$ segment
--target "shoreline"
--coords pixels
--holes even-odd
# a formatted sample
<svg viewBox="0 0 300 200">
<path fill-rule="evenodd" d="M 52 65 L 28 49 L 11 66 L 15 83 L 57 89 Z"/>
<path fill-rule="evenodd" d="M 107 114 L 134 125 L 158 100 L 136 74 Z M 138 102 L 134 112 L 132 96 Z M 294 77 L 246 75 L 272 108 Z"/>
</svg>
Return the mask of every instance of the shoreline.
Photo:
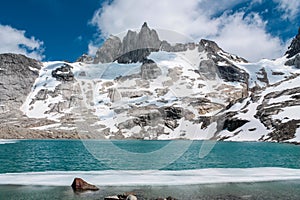
<svg viewBox="0 0 300 200">
<path fill-rule="evenodd" d="M 41 186 L 0 185 L 0 197 L 11 197 L 6 199 L 17 199 L 21 197 L 31 200 L 32 199 L 49 199 L 90 200 L 103 199 L 108 196 L 127 193 L 134 193 L 139 199 L 146 200 L 155 200 L 159 198 L 165 198 L 170 196 L 176 199 L 190 199 L 188 200 L 215 199 L 260 199 L 288 199 L 295 200 L 300 198 L 300 191 L 296 189 L 300 187 L 300 181 L 275 181 L 277 182 L 243 183 L 213 184 L 200 185 L 172 186 L 118 186 L 100 187 L 100 191 L 93 192 L 75 193 L 70 186 Z"/>
<path fill-rule="evenodd" d="M 92 138 L 93 137 L 75 135 L 77 136 L 76 137 L 72 137 L 63 135 L 60 137 L 44 137 L 44 135 L 40 135 L 36 137 L 15 137 L 17 138 L 9 137 L 4 137 L 4 138 L 0 136 L 0 145 L 2 140 L 6 141 L 5 140 L 9 141 L 10 140 L 51 140 L 55 141 L 64 140 L 68 140 L 72 141 L 73 140 L 77 141 L 82 140 L 99 140 L 104 141 L 125 140 L 123 141 L 129 140 L 127 141 L 134 140 L 153 141 L 181 141 L 209 141 L 224 142 L 228 142 L 247 143 L 270 143 L 285 144 L 296 145 L 296 146 L 300 145 L 300 142 L 285 142 L 267 141 L 234 141 L 214 140 L 198 140 L 192 139 L 194 140 L 186 139 L 180 139 L 182 138 L 176 139 L 161 140 L 155 139 L 157 140 L 152 140 L 136 138 L 132 138 L 114 139 Z"/>
<path fill-rule="evenodd" d="M 113 187 L 130 186 L 134 187 L 153 186 L 176 186 L 197 185 L 243 183 L 258 183 L 280 181 L 296 181 L 300 183 L 300 169 L 273 167 L 258 167 L 254 168 L 206 168 L 186 170 L 114 170 L 80 171 L 50 171 L 30 172 L 4 173 L 0 174 L 0 185 L 24 185 L 47 186 L 69 186 L 75 177 L 79 177 L 90 183 L 100 187 Z"/>
</svg>

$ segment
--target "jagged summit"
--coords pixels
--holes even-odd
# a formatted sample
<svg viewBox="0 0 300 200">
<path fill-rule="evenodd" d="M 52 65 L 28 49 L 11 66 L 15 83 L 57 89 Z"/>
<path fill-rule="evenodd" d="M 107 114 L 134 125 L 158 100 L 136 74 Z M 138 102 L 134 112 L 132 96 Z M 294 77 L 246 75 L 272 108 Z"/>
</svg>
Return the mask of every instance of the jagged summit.
<svg viewBox="0 0 300 200">
<path fill-rule="evenodd" d="M 156 30 L 149 28 L 148 24 L 145 21 L 139 32 L 129 30 L 125 36 L 122 40 L 116 36 L 110 36 L 105 42 L 98 50 L 95 57 L 94 62 L 95 64 L 100 63 L 108 63 L 116 61 L 120 63 L 131 63 L 142 62 L 147 59 L 151 52 L 163 51 L 170 52 L 183 52 L 188 50 L 192 50 L 198 48 L 199 52 L 205 51 L 211 54 L 215 54 L 218 52 L 224 52 L 224 55 L 230 55 L 224 51 L 214 42 L 209 40 L 203 39 L 197 44 L 195 43 L 186 43 L 188 44 L 177 43 L 173 45 L 165 40 L 160 40 L 159 36 Z M 230 59 L 236 59 L 241 62 L 248 62 L 244 59 L 236 56 L 229 58 Z"/>
<path fill-rule="evenodd" d="M 149 28 L 147 22 L 144 22 L 142 26 L 142 28 L 146 27 L 144 28 Z"/>
<path fill-rule="evenodd" d="M 287 58 L 291 58 L 297 54 L 300 53 L 300 28 L 299 26 L 298 33 L 294 39 L 292 41 L 291 45 L 289 47 L 287 53 L 286 51 Z"/>
<path fill-rule="evenodd" d="M 138 33 L 134 31 L 129 30 L 125 36 L 122 41 L 119 37 L 115 36 L 111 36 L 98 50 L 94 59 L 94 63 L 107 63 L 112 62 L 116 60 L 120 63 L 129 63 L 140 62 L 153 51 L 158 51 L 160 47 L 161 42 L 157 33 L 155 30 L 149 28 L 146 22 L 145 22 L 142 27 Z"/>
</svg>

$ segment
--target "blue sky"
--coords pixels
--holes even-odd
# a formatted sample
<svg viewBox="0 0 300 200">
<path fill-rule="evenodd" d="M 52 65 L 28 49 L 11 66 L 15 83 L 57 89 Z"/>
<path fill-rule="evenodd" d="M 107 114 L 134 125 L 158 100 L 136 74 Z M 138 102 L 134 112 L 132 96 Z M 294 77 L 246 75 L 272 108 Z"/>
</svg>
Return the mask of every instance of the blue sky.
<svg viewBox="0 0 300 200">
<path fill-rule="evenodd" d="M 45 60 L 65 60 L 74 61 L 84 53 L 94 54 L 105 38 L 110 34 L 117 34 L 126 30 L 140 27 L 146 20 L 150 27 L 154 28 L 171 30 L 191 37 L 196 41 L 205 38 L 214 40 L 225 50 L 242 56 L 249 60 L 255 61 L 261 58 L 276 58 L 284 53 L 290 41 L 297 33 L 300 22 L 300 0 L 294 0 L 189 0 L 185 1 L 173 0 L 112 0 L 108 1 L 94 0 L 12 0 L 1 2 L 0 13 L 0 53 L 9 52 L 22 53 L 35 58 Z"/>
</svg>

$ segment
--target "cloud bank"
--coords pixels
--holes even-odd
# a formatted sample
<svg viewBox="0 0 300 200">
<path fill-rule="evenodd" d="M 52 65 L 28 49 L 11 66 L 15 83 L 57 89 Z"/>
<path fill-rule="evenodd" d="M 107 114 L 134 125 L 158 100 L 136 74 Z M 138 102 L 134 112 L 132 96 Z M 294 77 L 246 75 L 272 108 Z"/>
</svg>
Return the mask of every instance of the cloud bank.
<svg viewBox="0 0 300 200">
<path fill-rule="evenodd" d="M 1 25 L 0 23 L 0 53 L 13 53 L 22 54 L 35 59 L 42 60 L 44 57 L 43 53 L 44 51 L 43 46 L 43 42 L 40 41 L 32 37 L 29 38 L 25 36 L 25 31 L 21 30 L 18 30 L 10 26 L 6 25 Z"/>
<path fill-rule="evenodd" d="M 233 7 L 241 3 L 249 3 L 248 5 L 254 4 L 248 0 L 240 1 L 236 0 L 230 1 L 223 0 L 213 3 L 207 0 L 189 0 L 185 1 L 163 0 L 158 1 L 148 0 L 115 0 L 104 3 L 95 13 L 90 22 L 97 27 L 102 38 L 106 37 L 110 34 L 116 34 L 131 29 L 139 28 L 146 20 L 151 28 L 165 29 L 175 31 L 191 37 L 197 42 L 202 38 L 210 39 L 216 41 L 224 50 L 241 56 L 251 61 L 256 61 L 262 58 L 275 58 L 283 55 L 286 45 L 277 37 L 273 36 L 266 31 L 266 23 L 258 13 L 253 12 L 249 13 L 242 9 L 232 11 Z M 299 12 L 293 7 L 284 3 L 290 0 L 275 0 L 280 1 L 278 9 L 283 9 L 287 8 L 288 16 L 292 16 L 291 14 Z M 297 5 L 298 0 L 291 0 Z M 254 3 L 261 3 L 261 0 L 258 0 Z M 95 46 L 90 43 L 90 47 Z"/>
</svg>

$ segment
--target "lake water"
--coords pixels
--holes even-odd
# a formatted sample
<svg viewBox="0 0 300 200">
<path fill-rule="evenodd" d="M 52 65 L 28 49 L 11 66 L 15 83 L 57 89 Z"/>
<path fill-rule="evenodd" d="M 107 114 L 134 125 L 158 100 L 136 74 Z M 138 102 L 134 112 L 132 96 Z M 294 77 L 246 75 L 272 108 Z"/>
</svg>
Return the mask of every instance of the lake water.
<svg viewBox="0 0 300 200">
<path fill-rule="evenodd" d="M 286 144 L 247 142 L 221 142 L 185 141 L 149 141 L 131 140 L 115 141 L 77 140 L 0 140 L 0 199 L 103 199 L 104 196 L 118 194 L 123 192 L 134 191 L 145 199 L 149 199 L 160 196 L 173 196 L 180 199 L 300 199 L 300 146 Z M 75 177 L 80 177 L 100 187 L 101 191 L 94 193 L 74 194 L 69 186 Z"/>
</svg>

